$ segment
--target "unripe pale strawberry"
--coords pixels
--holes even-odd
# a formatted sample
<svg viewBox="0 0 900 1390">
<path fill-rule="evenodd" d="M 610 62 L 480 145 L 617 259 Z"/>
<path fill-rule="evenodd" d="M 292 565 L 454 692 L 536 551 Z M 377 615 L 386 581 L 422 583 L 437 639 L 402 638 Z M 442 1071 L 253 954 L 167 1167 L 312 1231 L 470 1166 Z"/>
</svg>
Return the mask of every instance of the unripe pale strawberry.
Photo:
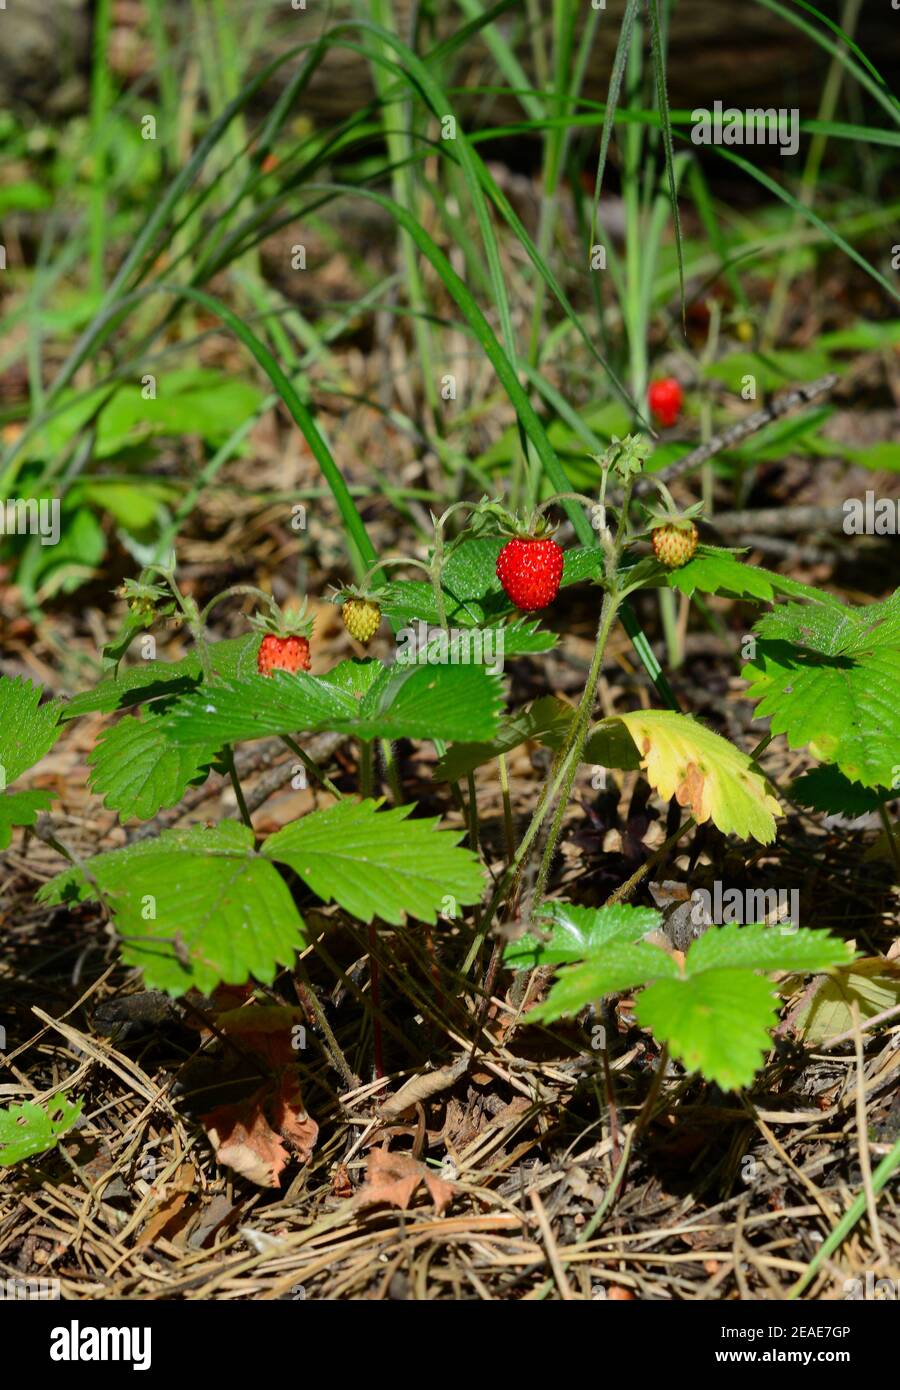
<svg viewBox="0 0 900 1390">
<path fill-rule="evenodd" d="M 380 625 L 381 619 L 381 610 L 378 604 L 370 599 L 359 597 L 352 597 L 345 600 L 341 610 L 345 627 L 352 637 L 364 645 L 369 643 Z"/>
<path fill-rule="evenodd" d="M 670 523 L 658 526 L 651 531 L 651 542 L 654 553 L 659 562 L 670 569 L 682 567 L 692 558 L 696 551 L 698 542 L 698 532 L 693 522 L 679 524 Z"/>
</svg>

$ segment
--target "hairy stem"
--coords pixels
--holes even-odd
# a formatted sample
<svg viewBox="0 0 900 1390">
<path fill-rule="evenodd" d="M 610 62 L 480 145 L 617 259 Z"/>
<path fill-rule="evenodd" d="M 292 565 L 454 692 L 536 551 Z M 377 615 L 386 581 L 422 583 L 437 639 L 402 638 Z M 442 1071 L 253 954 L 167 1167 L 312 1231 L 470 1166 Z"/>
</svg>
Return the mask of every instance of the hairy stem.
<svg viewBox="0 0 900 1390">
<path fill-rule="evenodd" d="M 534 907 L 539 906 L 545 891 L 551 866 L 571 791 L 580 763 L 588 733 L 606 646 L 618 609 L 618 598 L 609 590 L 604 594 L 593 659 L 569 738 L 570 756 L 561 788 L 557 807 L 545 845 L 534 893 Z"/>
</svg>

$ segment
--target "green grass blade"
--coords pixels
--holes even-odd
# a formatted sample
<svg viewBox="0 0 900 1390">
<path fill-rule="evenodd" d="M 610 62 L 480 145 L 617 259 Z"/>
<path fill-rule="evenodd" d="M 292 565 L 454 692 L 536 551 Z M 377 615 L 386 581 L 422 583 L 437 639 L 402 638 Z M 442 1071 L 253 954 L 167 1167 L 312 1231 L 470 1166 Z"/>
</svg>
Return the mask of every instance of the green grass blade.
<svg viewBox="0 0 900 1390">
<path fill-rule="evenodd" d="M 867 1206 L 866 1192 L 862 1191 L 825 1240 L 803 1273 L 787 1294 L 788 1299 L 794 1299 L 804 1291 L 821 1266 L 840 1246 L 862 1217 L 866 1214 Z M 885 1156 L 872 1175 L 872 1189 L 877 1196 L 900 1166 L 900 1139 L 898 1139 L 889 1153 Z"/>
<path fill-rule="evenodd" d="M 657 102 L 661 123 L 665 161 L 675 236 L 683 330 L 686 330 L 686 306 L 685 299 L 683 245 L 674 162 L 672 131 L 666 79 L 665 60 L 659 17 L 658 0 L 649 0 L 648 7 L 651 24 L 651 50 L 657 94 Z"/>
<path fill-rule="evenodd" d="M 201 305 L 221 320 L 250 351 L 270 380 L 303 434 L 326 479 L 339 510 L 355 557 L 355 567 L 359 576 L 376 562 L 378 557 L 354 504 L 346 484 L 308 408 L 301 399 L 291 382 L 262 342 L 232 310 L 211 295 L 192 287 L 160 285 L 156 288 L 174 295 L 183 296 Z"/>
<path fill-rule="evenodd" d="M 636 20 L 640 10 L 641 0 L 628 0 L 627 7 L 623 18 L 611 76 L 604 116 L 593 201 L 591 241 L 593 245 L 596 239 L 596 221 L 609 143 Z"/>
<path fill-rule="evenodd" d="M 813 15 L 838 36 L 839 42 L 832 41 L 814 25 L 810 24 L 777 0 L 756 0 L 762 6 L 804 32 L 826 51 L 840 59 L 855 78 L 896 120 L 900 120 L 900 103 L 880 73 L 854 41 L 831 19 L 805 0 L 793 0 L 796 5 Z M 850 52 L 856 55 L 860 63 L 853 62 Z"/>
</svg>

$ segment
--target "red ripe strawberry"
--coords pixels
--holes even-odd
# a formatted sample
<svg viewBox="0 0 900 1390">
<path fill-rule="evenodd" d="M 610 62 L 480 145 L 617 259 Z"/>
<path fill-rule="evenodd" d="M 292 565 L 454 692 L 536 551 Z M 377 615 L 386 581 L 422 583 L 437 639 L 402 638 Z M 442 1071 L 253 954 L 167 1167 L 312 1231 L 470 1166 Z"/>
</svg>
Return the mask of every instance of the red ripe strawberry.
<svg viewBox="0 0 900 1390">
<path fill-rule="evenodd" d="M 313 629 L 313 620 L 306 616 L 306 599 L 300 609 L 288 612 L 283 611 L 270 599 L 270 612 L 265 616 L 254 616 L 250 622 L 264 634 L 257 653 L 257 670 L 260 675 L 269 676 L 280 670 L 292 673 L 310 669 L 310 639 Z"/>
<path fill-rule="evenodd" d="M 555 541 L 549 538 L 536 539 L 516 537 L 508 541 L 499 553 L 496 568 L 496 573 L 507 595 L 519 610 L 528 611 L 542 608 L 554 600 L 558 592 L 563 570 L 563 551 Z"/>
<path fill-rule="evenodd" d="M 267 633 L 263 638 L 258 651 L 257 660 L 257 667 L 259 674 L 269 676 L 276 670 L 284 670 L 292 673 L 310 669 L 310 651 L 308 638 L 300 636 L 279 636 L 273 633 Z"/>
<path fill-rule="evenodd" d="M 683 405 L 683 391 L 677 380 L 671 376 L 651 382 L 648 392 L 648 401 L 650 409 L 656 420 L 662 427 L 671 427 L 676 423 Z"/>
</svg>

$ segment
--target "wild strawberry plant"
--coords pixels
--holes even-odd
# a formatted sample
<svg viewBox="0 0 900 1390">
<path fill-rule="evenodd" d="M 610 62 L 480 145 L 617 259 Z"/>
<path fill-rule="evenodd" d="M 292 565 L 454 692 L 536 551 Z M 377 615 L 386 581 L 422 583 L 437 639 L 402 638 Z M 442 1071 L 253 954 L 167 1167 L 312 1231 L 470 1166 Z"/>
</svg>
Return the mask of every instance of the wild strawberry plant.
<svg viewBox="0 0 900 1390">
<path fill-rule="evenodd" d="M 203 612 L 181 591 L 174 571 L 156 567 L 125 587 L 129 616 L 110 648 L 110 674 L 70 700 L 41 702 L 41 690 L 24 679 L 0 680 L 0 846 L 9 845 L 12 826 L 34 827 L 71 861 L 38 895 L 48 906 L 98 902 L 118 934 L 123 962 L 140 971 L 147 986 L 180 998 L 192 989 L 209 996 L 221 986 L 270 986 L 311 939 L 302 902 L 333 903 L 370 932 L 448 926 L 444 949 L 469 985 L 489 939 L 495 941 L 487 988 L 501 967 L 552 983 L 522 1019 L 531 1028 L 577 1017 L 609 995 L 636 991 L 636 1016 L 678 1063 L 727 1089 L 749 1086 L 763 1059 L 778 1009 L 779 977 L 847 969 L 853 952 L 828 932 L 784 923 L 712 926 L 681 955 L 660 935 L 660 912 L 629 902 L 641 879 L 623 883 L 606 906 L 586 907 L 554 899 L 551 870 L 579 766 L 639 771 L 657 796 L 689 813 L 671 840 L 709 822 L 725 835 L 765 845 L 775 840 L 782 796 L 831 812 L 882 809 L 898 783 L 900 728 L 894 698 L 900 672 L 900 592 L 885 602 L 850 609 L 830 595 L 742 561 L 741 553 L 696 543 L 695 509 L 679 514 L 660 485 L 661 509 L 635 501 L 655 486 L 642 439 L 628 437 L 599 458 L 599 500 L 567 494 L 541 508 L 579 501 L 592 521 L 595 543 L 560 547 L 527 519 L 517 524 L 494 502 L 456 505 L 436 521 L 432 561 L 382 561 L 361 583 L 337 593 L 349 633 L 365 646 L 381 626 L 397 633 L 396 660 L 355 657 L 313 676 L 293 650 L 280 662 L 266 644 L 316 641 L 305 613 L 276 613 L 269 597 L 244 585 L 216 596 Z M 743 676 L 769 731 L 749 753 L 678 709 L 644 708 L 596 719 L 597 690 L 609 636 L 630 595 L 664 588 L 744 598 L 763 606 Z M 159 832 L 79 861 L 53 833 L 50 792 L 14 786 L 49 751 L 67 723 L 94 712 L 110 717 L 89 758 L 89 785 L 126 825 L 151 820 L 216 770 L 232 777 L 240 818 Z M 548 651 L 558 642 L 547 608 L 558 588 L 579 584 L 596 596 L 597 642 L 577 708 L 549 694 L 511 709 L 501 673 L 479 655 L 500 641 L 503 659 Z M 474 771 L 527 742 L 544 744 L 553 755 L 545 784 L 505 867 L 491 878 L 480 853 Z M 256 835 L 236 771 L 236 745 L 276 735 L 333 799 L 270 835 Z M 435 747 L 434 783 L 468 787 L 465 827 L 448 828 L 402 797 L 393 768 L 394 806 L 374 791 L 375 754 L 403 738 Z M 48 1147 L 78 1114 L 67 1100 L 52 1112 L 7 1113 L 0 1136 L 2 1162 Z M 351 737 L 358 750 L 358 788 L 343 794 L 296 740 L 325 731 Z M 194 642 L 179 662 L 127 660 L 135 636 L 175 614 Z M 783 733 L 791 749 L 806 748 L 819 765 L 776 793 L 758 760 L 772 738 Z M 215 605 L 232 596 L 253 597 L 260 610 L 249 633 L 234 640 L 210 641 L 206 622 Z M 509 553 L 510 544 L 552 546 L 545 604 L 536 610 L 534 569 Z M 387 564 L 420 565 L 428 577 L 370 584 Z M 688 556 L 654 542 L 660 524 L 691 540 Z M 424 640 L 405 650 L 398 633 L 413 624 Z M 462 525 L 450 541 L 443 534 L 453 511 Z M 373 1065 L 381 1071 L 380 1037 L 375 1029 Z M 517 915 L 525 920 L 524 935 L 506 929 Z M 533 884 L 524 893 L 528 865 L 537 866 Z"/>
</svg>

